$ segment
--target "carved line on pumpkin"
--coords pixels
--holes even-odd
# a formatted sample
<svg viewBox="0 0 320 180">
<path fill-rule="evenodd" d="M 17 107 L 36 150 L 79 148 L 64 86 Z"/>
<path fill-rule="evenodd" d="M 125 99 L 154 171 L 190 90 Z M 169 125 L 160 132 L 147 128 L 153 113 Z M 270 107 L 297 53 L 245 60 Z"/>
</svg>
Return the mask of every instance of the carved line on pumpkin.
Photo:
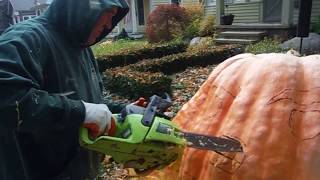
<svg viewBox="0 0 320 180">
<path fill-rule="evenodd" d="M 241 167 L 244 163 L 247 157 L 245 153 L 240 153 L 242 154 L 242 155 L 239 160 L 236 159 L 237 155 L 237 154 L 241 154 L 239 153 L 227 153 L 232 155 L 232 157 L 220 152 L 216 151 L 215 152 L 228 160 L 228 161 L 213 162 L 213 160 L 210 161 L 211 164 L 215 167 L 219 169 L 228 174 L 235 174 Z M 232 167 L 228 169 L 227 169 L 223 166 L 230 164 L 230 160 L 231 162 Z"/>
<path fill-rule="evenodd" d="M 310 103 L 307 104 L 299 103 L 293 100 L 293 99 L 287 96 L 289 95 L 285 93 L 293 93 L 289 91 L 294 91 L 294 89 L 284 89 L 270 99 L 267 103 L 267 105 L 269 105 L 273 103 L 280 102 L 278 101 L 286 100 L 293 101 L 294 104 L 301 105 L 301 106 L 305 106 L 317 103 L 320 103 L 319 101 L 314 101 Z M 308 90 L 297 90 L 298 93 L 309 93 L 313 91 L 317 91 L 315 93 L 316 95 L 319 91 L 320 87 L 315 87 Z M 298 95 L 302 97 L 306 95 Z"/>
<path fill-rule="evenodd" d="M 236 98 L 236 95 L 234 95 L 229 91 L 225 89 L 227 88 L 224 88 L 224 87 L 220 85 L 221 86 L 215 85 L 214 86 L 217 90 L 219 86 L 221 89 L 222 89 L 233 98 Z"/>
<path fill-rule="evenodd" d="M 292 109 L 294 110 L 291 110 L 289 118 L 289 128 L 291 129 L 291 133 L 294 137 L 298 138 L 298 136 L 295 129 L 294 124 L 294 120 L 293 118 L 296 112 L 304 113 L 313 112 L 320 113 L 320 110 L 315 110 L 305 111 L 296 109 Z M 314 135 L 310 137 L 302 138 L 301 141 L 304 141 L 313 139 L 320 135 L 320 132 L 319 132 Z"/>
<path fill-rule="evenodd" d="M 210 162 L 213 166 L 221 170 L 226 173 L 231 174 L 235 174 L 240 168 L 244 162 L 246 158 L 245 150 L 246 144 L 240 139 L 236 137 L 225 135 L 222 136 L 238 141 L 239 141 L 243 149 L 243 151 L 242 153 L 224 153 L 217 151 L 215 151 L 215 152 L 228 160 L 230 160 L 224 163 L 217 163 L 212 160 Z M 226 164 L 230 163 L 231 160 L 232 167 L 232 171 L 228 170 L 223 167 L 224 164 Z M 239 154 L 243 155 L 241 156 L 240 160 L 237 160 L 236 158 Z M 232 156 L 227 156 L 230 154 Z"/>
<path fill-rule="evenodd" d="M 294 91 L 294 89 L 284 89 L 279 93 L 271 98 L 268 102 L 267 104 L 270 105 L 270 104 L 279 102 L 283 100 L 287 100 L 292 102 L 297 108 L 292 109 L 289 116 L 289 122 L 288 120 L 289 127 L 293 136 L 301 140 L 302 141 L 310 140 L 315 138 L 320 135 L 320 131 L 312 136 L 299 138 L 298 134 L 295 129 L 294 122 L 294 118 L 293 118 L 296 112 L 304 113 L 313 112 L 320 113 L 320 110 L 315 109 L 313 110 L 307 110 L 313 108 L 309 106 L 316 104 L 320 104 L 320 101 L 313 101 L 307 104 L 299 103 L 295 101 L 289 96 L 292 92 L 289 91 Z M 314 87 L 316 88 L 312 88 L 309 90 L 298 90 L 297 92 L 302 94 L 297 95 L 303 97 L 304 97 L 303 93 L 312 93 L 312 91 L 316 91 L 315 94 L 317 94 L 320 88 L 320 87 Z"/>
</svg>

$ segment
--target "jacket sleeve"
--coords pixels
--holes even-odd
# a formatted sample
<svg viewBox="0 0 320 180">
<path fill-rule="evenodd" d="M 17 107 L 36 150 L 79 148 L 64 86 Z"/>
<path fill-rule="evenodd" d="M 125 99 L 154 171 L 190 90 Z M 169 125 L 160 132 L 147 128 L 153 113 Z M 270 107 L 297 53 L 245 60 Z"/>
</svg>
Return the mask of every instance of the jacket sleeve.
<svg viewBox="0 0 320 180">
<path fill-rule="evenodd" d="M 101 91 L 101 92 L 103 96 L 102 98 L 103 102 L 100 102 L 106 104 L 111 112 L 114 113 L 120 113 L 120 111 L 128 104 L 124 103 L 119 103 L 112 101 L 112 99 L 106 96 L 107 90 L 104 86 L 103 83 L 103 78 L 100 76 L 105 72 L 99 72 L 98 62 L 97 61 L 94 56 L 91 48 L 88 49 L 91 59 L 93 59 L 93 61 L 99 82 L 100 87 Z"/>
<path fill-rule="evenodd" d="M 43 49 L 37 39 L 26 36 L 25 38 L 18 37 L 13 40 L 5 40 L 3 37 L 0 41 L 0 117 L 1 115 L 0 126 L 2 125 L 8 128 L 13 128 L 23 132 L 38 134 L 43 134 L 58 131 L 74 131 L 79 128 L 84 120 L 85 114 L 85 109 L 83 103 L 79 100 L 68 99 L 67 97 L 51 94 L 41 89 L 41 85 L 43 82 L 42 68 L 44 62 L 40 59 L 43 53 L 39 53 L 39 50 Z"/>
</svg>

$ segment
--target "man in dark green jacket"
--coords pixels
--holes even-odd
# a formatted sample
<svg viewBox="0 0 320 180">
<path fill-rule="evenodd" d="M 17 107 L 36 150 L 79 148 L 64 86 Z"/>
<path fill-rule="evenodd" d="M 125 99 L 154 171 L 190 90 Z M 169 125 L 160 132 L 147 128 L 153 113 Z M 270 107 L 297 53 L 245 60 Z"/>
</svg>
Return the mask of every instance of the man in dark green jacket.
<svg viewBox="0 0 320 180">
<path fill-rule="evenodd" d="M 41 16 L 18 24 L 8 29 L 0 37 L 0 180 L 44 180 L 51 179 L 72 180 L 95 179 L 102 155 L 79 147 L 79 129 L 83 124 L 98 135 L 109 128 L 111 114 L 106 105 L 102 104 L 102 96 L 101 91 L 102 87 L 101 78 L 97 70 L 97 65 L 92 52 L 89 47 L 104 38 L 128 12 L 128 7 L 125 0 L 54 0 L 46 12 Z"/>
</svg>

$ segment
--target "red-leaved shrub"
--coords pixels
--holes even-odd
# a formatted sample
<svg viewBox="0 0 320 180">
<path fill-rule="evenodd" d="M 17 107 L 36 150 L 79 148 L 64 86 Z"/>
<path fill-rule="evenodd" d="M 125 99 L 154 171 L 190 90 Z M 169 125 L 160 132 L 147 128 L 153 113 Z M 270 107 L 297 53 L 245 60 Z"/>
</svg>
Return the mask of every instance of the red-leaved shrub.
<svg viewBox="0 0 320 180">
<path fill-rule="evenodd" d="M 147 22 L 146 33 L 149 42 L 155 43 L 163 41 L 168 41 L 172 40 L 182 34 L 183 30 L 187 27 L 190 22 L 190 17 L 185 8 L 179 6 L 175 4 L 162 4 L 164 5 L 159 5 L 156 9 L 149 14 Z"/>
</svg>

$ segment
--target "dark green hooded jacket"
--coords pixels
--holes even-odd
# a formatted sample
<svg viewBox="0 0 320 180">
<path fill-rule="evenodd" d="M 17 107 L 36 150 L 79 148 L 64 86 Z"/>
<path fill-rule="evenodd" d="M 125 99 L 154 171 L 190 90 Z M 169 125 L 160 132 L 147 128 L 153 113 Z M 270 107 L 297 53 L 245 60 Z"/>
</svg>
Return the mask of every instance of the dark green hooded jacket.
<svg viewBox="0 0 320 180">
<path fill-rule="evenodd" d="M 90 48 L 84 46 L 101 13 L 113 7 L 118 7 L 118 13 L 113 19 L 113 27 L 124 17 L 128 10 L 125 0 L 55 0 L 42 16 L 20 23 L 10 28 L 0 36 L 0 180 L 7 180 L 45 180 L 50 179 L 73 180 L 92 179 L 96 174 L 101 159 L 101 155 L 79 147 L 79 129 L 85 118 L 85 109 L 81 100 L 93 103 L 102 103 L 101 91 L 102 87 L 100 75 L 97 71 L 97 65 Z M 97 40 L 97 42 L 108 34 L 111 30 L 105 30 Z"/>
</svg>

